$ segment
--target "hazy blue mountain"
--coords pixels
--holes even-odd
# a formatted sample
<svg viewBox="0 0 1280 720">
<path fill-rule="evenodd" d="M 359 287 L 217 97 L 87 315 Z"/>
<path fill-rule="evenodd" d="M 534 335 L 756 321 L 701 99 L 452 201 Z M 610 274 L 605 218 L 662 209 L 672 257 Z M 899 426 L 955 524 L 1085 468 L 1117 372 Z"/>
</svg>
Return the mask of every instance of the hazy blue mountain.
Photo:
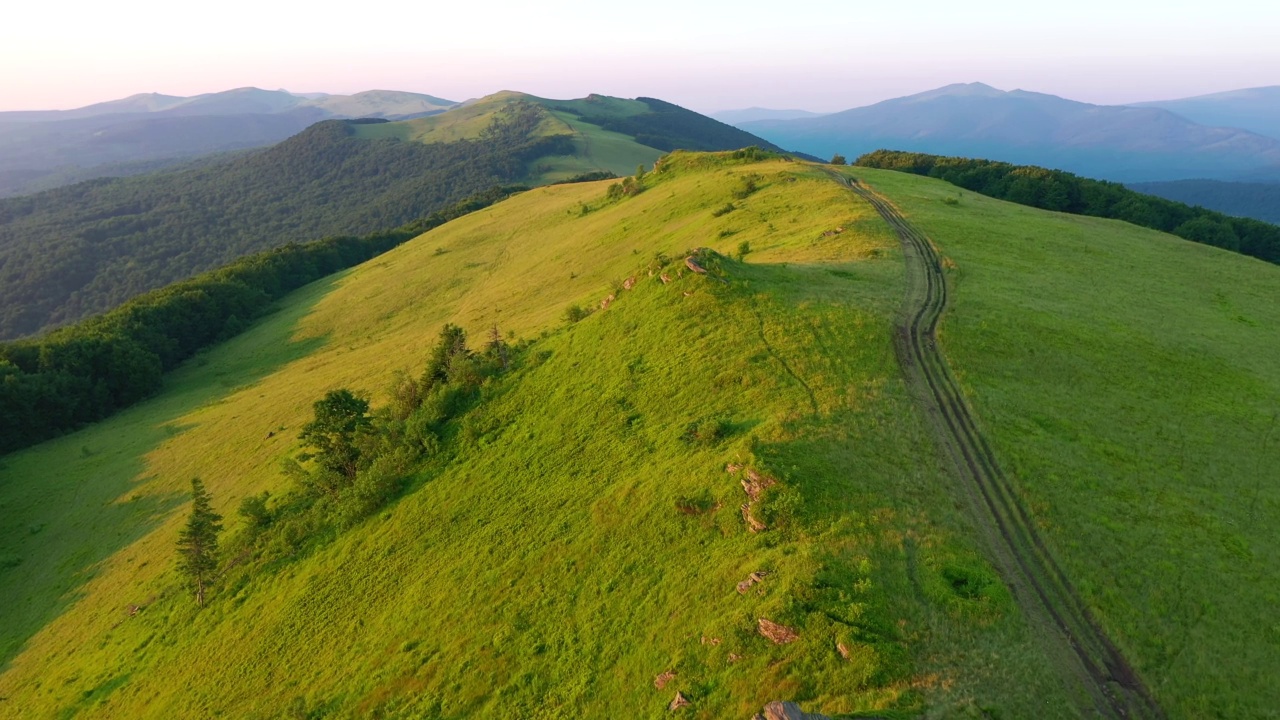
<svg viewBox="0 0 1280 720">
<path fill-rule="evenodd" d="M 1137 183 L 1129 185 L 1133 190 L 1205 208 L 1240 217 L 1248 217 L 1280 225 L 1280 183 L 1247 183 L 1206 180 L 1182 180 L 1169 182 Z"/>
<path fill-rule="evenodd" d="M 823 114 L 799 109 L 775 109 L 755 107 L 750 108 L 727 110 L 708 114 L 709 117 L 728 124 L 735 125 L 746 122 L 769 120 L 787 120 L 818 117 Z"/>
<path fill-rule="evenodd" d="M 1173 112 L 1200 124 L 1239 128 L 1280 140 L 1280 86 L 1270 86 L 1225 92 L 1174 100 L 1139 103 L 1133 106 L 1159 108 Z"/>
<path fill-rule="evenodd" d="M 1234 179 L 1280 177 L 1280 141 L 1243 130 L 1204 126 L 1160 108 L 1101 106 L 1068 100 L 1051 95 L 1018 90 L 1007 92 L 979 83 L 955 85 L 815 118 L 743 122 L 740 127 L 782 146 L 827 158 L 838 152 L 850 158 L 880 148 L 985 158 L 1064 169 L 1088 176 L 1128 182 L 1193 178 Z"/>
<path fill-rule="evenodd" d="M 67 111 L 0 112 L 0 197 L 29 193 L 99 176 L 123 176 L 172 166 L 202 155 L 272 145 L 321 120 L 360 117 L 407 119 L 442 112 L 456 103 L 425 94 L 378 90 L 351 95 L 295 95 L 284 90 L 238 89 L 189 97 L 144 94 Z"/>
</svg>

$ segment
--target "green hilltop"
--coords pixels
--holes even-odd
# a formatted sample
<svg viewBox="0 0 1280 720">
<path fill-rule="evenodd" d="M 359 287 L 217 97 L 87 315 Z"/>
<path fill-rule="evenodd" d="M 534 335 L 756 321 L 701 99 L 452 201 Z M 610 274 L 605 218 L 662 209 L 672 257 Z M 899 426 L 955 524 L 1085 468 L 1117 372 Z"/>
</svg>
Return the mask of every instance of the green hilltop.
<svg viewBox="0 0 1280 720">
<path fill-rule="evenodd" d="M 360 235 L 398 227 L 494 186 L 559 182 L 587 174 L 629 174 L 672 149 L 729 150 L 752 145 L 773 148 L 754 136 L 687 110 L 655 99 L 625 100 L 594 95 L 582 100 L 549 101 L 515 93 L 501 93 L 425 119 L 391 123 L 333 120 L 319 122 L 278 145 L 175 171 L 95 180 L 24 197 L 0 200 L 0 340 L 35 335 L 110 309 L 142 293 L 268 249 L 334 235 Z"/>
<path fill-rule="evenodd" d="M 1023 609 L 1028 588 L 1008 584 L 914 388 L 905 381 L 895 343 L 907 259 L 891 226 L 824 166 L 742 152 L 672 154 L 642 178 L 536 188 L 440 226 L 368 262 L 290 293 L 269 316 L 172 372 L 161 394 L 96 425 L 2 458 L 0 487 L 0 715 L 30 717 L 601 717 L 748 717 L 775 699 L 834 717 L 1089 717 L 1055 648 Z M 1274 408 L 1280 407 L 1278 268 L 1254 259 L 1112 220 L 1061 215 L 984 197 L 929 178 L 861 167 L 838 170 L 881 196 L 937 246 L 951 299 L 938 331 L 939 345 L 1035 526 L 1087 608 L 1168 717 L 1260 717 L 1274 709 L 1279 636 L 1266 611 L 1280 595 L 1280 496 L 1264 471 L 1280 465 Z M 378 430 L 350 487 L 317 492 L 326 477 L 298 440 L 317 400 L 340 387 L 371 397 Z M 201 477 L 226 525 L 221 577 L 198 609 L 176 571 L 174 544 L 187 511 L 191 477 Z M 607 101 L 601 109 L 548 108 L 531 136 L 561 122 L 635 128 L 630 101 Z M 356 128 L 358 133 L 399 133 L 423 146 L 474 130 L 445 116 Z M 462 328 L 476 357 L 440 364 L 437 341 L 447 324 Z M 267 491 L 263 516 L 236 511 Z M 409 384 L 444 368 L 433 386 Z"/>
</svg>

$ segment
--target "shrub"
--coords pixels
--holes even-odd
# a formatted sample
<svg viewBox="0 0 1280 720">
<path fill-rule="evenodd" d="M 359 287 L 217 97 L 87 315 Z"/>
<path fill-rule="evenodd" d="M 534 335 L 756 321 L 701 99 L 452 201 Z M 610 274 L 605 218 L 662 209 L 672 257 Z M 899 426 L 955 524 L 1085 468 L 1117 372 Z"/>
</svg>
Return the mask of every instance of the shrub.
<svg viewBox="0 0 1280 720">
<path fill-rule="evenodd" d="M 241 502 L 237 514 L 244 519 L 246 526 L 250 532 L 255 533 L 270 526 L 273 520 L 273 516 L 267 505 L 271 493 L 265 491 L 259 495 L 247 496 Z"/>
<path fill-rule="evenodd" d="M 734 211 L 736 207 L 731 201 L 723 206 L 712 211 L 713 217 L 720 217 Z"/>
<path fill-rule="evenodd" d="M 590 315 L 592 311 L 588 308 L 584 308 L 580 305 L 574 304 L 567 308 L 563 316 L 565 321 L 569 323 L 575 323 L 580 321 Z"/>
<path fill-rule="evenodd" d="M 733 426 L 724 418 L 707 418 L 689 423 L 682 434 L 682 438 L 687 442 L 698 444 L 709 445 L 718 443 L 727 437 L 731 432 Z"/>
</svg>

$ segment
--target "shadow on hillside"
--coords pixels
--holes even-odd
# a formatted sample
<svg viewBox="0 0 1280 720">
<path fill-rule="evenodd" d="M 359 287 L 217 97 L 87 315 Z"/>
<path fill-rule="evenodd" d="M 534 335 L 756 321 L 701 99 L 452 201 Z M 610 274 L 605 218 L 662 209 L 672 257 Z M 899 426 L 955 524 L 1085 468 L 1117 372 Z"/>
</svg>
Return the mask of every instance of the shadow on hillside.
<svg viewBox="0 0 1280 720">
<path fill-rule="evenodd" d="M 195 410 L 246 388 L 290 363 L 311 354 L 328 341 L 326 336 L 277 343 L 264 342 L 263 332 L 288 338 L 317 302 L 336 286 L 341 275 L 314 282 L 291 295 L 292 303 L 278 306 L 239 336 L 191 360 L 166 377 L 166 388 L 160 395 L 94 425 L 0 459 L 0 599 L 0 678 L 34 635 L 85 597 L 84 586 L 99 574 L 105 561 L 154 530 L 189 499 L 187 493 L 146 493 L 142 487 L 156 477 L 148 469 L 147 456 L 169 440 L 197 426 L 180 420 Z M 126 621 L 132 606 L 144 606 L 153 600 L 139 592 L 111 598 L 107 613 Z M 57 464 L 57 476 L 48 468 Z"/>
</svg>

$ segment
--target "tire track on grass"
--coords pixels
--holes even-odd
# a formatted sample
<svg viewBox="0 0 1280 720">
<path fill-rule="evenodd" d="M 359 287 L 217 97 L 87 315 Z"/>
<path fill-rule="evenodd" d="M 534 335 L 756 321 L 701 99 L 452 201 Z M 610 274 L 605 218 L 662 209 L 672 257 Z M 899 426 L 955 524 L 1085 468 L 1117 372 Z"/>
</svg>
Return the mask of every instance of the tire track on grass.
<svg viewBox="0 0 1280 720">
<path fill-rule="evenodd" d="M 1035 521 L 1001 467 L 955 381 L 937 342 L 936 329 L 948 302 L 947 288 L 940 258 L 929 240 L 902 217 L 888 201 L 857 181 L 831 174 L 874 208 L 898 235 L 904 251 L 908 276 L 907 291 L 895 333 L 895 345 L 908 383 L 922 402 L 937 437 L 954 464 L 975 515 L 1003 575 L 1069 687 L 1081 713 L 1111 718 L 1162 718 L 1166 717 L 1145 685 L 1090 612 L 1047 547 Z"/>
</svg>

